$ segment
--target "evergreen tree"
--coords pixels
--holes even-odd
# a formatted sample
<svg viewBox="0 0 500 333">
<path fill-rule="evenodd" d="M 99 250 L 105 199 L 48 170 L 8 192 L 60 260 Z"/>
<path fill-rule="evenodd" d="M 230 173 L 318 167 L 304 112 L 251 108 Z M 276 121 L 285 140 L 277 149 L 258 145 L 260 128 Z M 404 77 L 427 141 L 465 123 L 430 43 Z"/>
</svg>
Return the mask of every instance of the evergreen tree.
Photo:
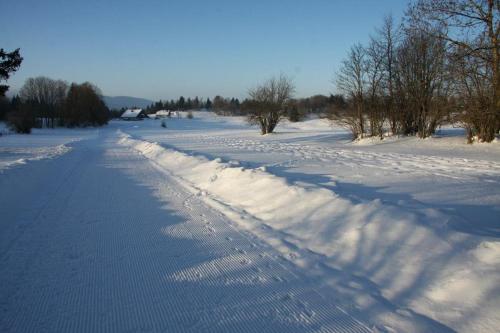
<svg viewBox="0 0 500 333">
<path fill-rule="evenodd" d="M 10 111 L 11 103 L 8 98 L 7 98 L 4 96 L 0 96 L 0 121 L 5 120 L 5 118 L 8 112 Z"/>
<path fill-rule="evenodd" d="M 180 110 L 184 110 L 185 108 L 185 98 L 182 96 L 181 95 L 177 103 L 177 108 Z"/>
<path fill-rule="evenodd" d="M 212 108 L 212 103 L 210 99 L 211 98 L 207 98 L 205 105 L 205 107 L 207 110 L 211 110 Z"/>
<path fill-rule="evenodd" d="M 23 59 L 20 55 L 19 48 L 9 53 L 4 51 L 4 49 L 0 49 L 0 81 L 7 81 L 9 78 L 11 73 L 17 71 L 21 64 Z M 8 85 L 0 85 L 0 97 L 4 96 L 9 87 Z"/>
</svg>

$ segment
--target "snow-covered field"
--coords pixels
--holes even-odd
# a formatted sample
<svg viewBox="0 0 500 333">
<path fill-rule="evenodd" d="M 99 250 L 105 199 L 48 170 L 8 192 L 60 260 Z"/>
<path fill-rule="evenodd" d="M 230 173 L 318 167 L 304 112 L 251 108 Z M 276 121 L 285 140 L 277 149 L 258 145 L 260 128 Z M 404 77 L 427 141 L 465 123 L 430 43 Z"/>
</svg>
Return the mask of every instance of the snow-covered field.
<svg viewBox="0 0 500 333">
<path fill-rule="evenodd" d="M 210 113 L 197 112 L 194 119 L 168 119 L 166 129 L 157 121 L 126 122 L 114 121 L 101 130 L 38 130 L 32 136 L 8 135 L 0 137 L 0 192 L 2 221 L 0 284 L 0 331 L 26 331 L 41 325 L 49 331 L 103 329 L 114 331 L 149 329 L 236 331 L 429 332 L 497 332 L 500 325 L 500 143 L 467 145 L 460 129 L 444 128 L 432 139 L 396 138 L 350 142 L 348 132 L 320 119 L 280 124 L 275 134 L 264 136 L 237 117 L 218 117 Z M 79 285 L 76 291 L 68 281 L 59 286 L 54 297 L 49 288 L 61 279 L 50 274 L 68 265 L 73 271 L 62 274 Z M 42 187 L 40 177 L 55 178 L 65 173 L 64 183 Z M 42 263 L 44 255 L 58 258 Z M 44 310 L 59 321 L 43 317 Z M 77 301 L 87 291 L 92 297 Z M 43 302 L 54 303 L 49 311 Z M 55 228 L 53 234 L 41 224 Z M 40 195 L 58 197 L 41 199 Z M 29 324 L 21 319 L 28 315 Z"/>
</svg>

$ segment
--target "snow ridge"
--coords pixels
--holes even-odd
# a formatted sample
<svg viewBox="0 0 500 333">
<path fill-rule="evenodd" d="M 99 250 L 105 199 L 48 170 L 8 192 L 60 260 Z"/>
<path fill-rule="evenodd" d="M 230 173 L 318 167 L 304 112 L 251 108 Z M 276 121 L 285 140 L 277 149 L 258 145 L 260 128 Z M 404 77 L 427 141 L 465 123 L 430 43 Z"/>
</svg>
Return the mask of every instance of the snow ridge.
<svg viewBox="0 0 500 333">
<path fill-rule="evenodd" d="M 375 201 L 369 204 L 353 204 L 349 201 L 339 197 L 333 192 L 325 189 L 313 187 L 308 188 L 287 183 L 285 179 L 278 177 L 266 172 L 265 168 L 247 169 L 239 166 L 237 162 L 223 162 L 219 159 L 210 160 L 200 156 L 192 156 L 170 149 L 165 148 L 158 144 L 140 140 L 136 140 L 127 135 L 123 135 L 120 143 L 129 145 L 172 173 L 187 181 L 198 189 L 214 195 L 229 205 L 235 206 L 262 221 L 273 221 L 273 224 L 281 224 L 292 225 L 302 223 L 305 216 L 310 224 L 318 221 L 333 220 L 341 215 L 359 216 L 362 220 L 380 210 L 381 206 L 379 201 Z"/>
<path fill-rule="evenodd" d="M 45 159 L 50 159 L 55 158 L 64 154 L 72 150 L 72 148 L 63 144 L 51 147 L 31 148 L 26 148 L 24 147 L 20 149 L 16 148 L 0 148 L 0 152 L 14 155 L 17 154 L 29 155 L 25 157 L 12 160 L 0 161 L 0 172 L 7 169 L 33 161 Z"/>
<path fill-rule="evenodd" d="M 410 211 L 396 206 L 385 204 L 379 199 L 354 203 L 330 190 L 306 184 L 290 184 L 284 179 L 266 172 L 265 168 L 245 169 L 236 162 L 224 162 L 220 159 L 210 160 L 204 157 L 190 155 L 163 147 L 157 143 L 134 139 L 129 134 L 121 133 L 119 142 L 136 150 L 159 166 L 189 185 L 202 196 L 212 201 L 235 222 L 264 238 L 290 259 L 300 265 L 308 265 L 302 261 L 301 253 L 313 252 L 320 255 L 326 265 L 364 278 L 365 287 L 375 284 L 378 290 L 372 294 L 411 310 L 412 313 L 422 314 L 446 324 L 456 330 L 493 332 L 495 326 L 500 323 L 500 315 L 489 312 L 470 321 L 467 315 L 487 306 L 495 308 L 499 307 L 496 297 L 489 298 L 488 294 L 496 291 L 500 269 L 497 259 L 499 252 L 498 242 L 482 243 L 485 239 L 450 230 L 447 225 L 451 218 L 461 218 L 443 214 L 438 209 L 423 207 Z M 453 312 L 446 309 L 461 308 L 460 312 Z M 399 327 L 400 331 L 413 331 L 406 327 Z M 298 255 L 289 249 L 302 249 Z"/>
</svg>

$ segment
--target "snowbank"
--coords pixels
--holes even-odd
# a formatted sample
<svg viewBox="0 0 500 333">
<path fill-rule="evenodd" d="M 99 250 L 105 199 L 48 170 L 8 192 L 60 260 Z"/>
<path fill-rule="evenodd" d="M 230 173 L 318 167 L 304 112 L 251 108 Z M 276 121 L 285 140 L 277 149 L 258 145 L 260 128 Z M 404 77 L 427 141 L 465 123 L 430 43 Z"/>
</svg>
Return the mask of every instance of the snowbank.
<svg viewBox="0 0 500 333">
<path fill-rule="evenodd" d="M 460 233 L 447 228 L 450 217 L 433 208 L 423 207 L 410 211 L 386 204 L 378 199 L 356 204 L 330 190 L 304 184 L 290 184 L 283 179 L 266 172 L 265 168 L 245 169 L 236 162 L 224 162 L 186 154 L 163 147 L 159 144 L 135 139 L 126 134 L 121 134 L 120 143 L 131 147 L 186 183 L 200 194 L 217 203 L 232 219 L 256 233 L 299 264 L 307 265 L 307 256 L 310 252 L 321 255 L 323 263 L 331 267 L 361 278 L 361 283 L 375 298 L 380 297 L 445 324 L 457 330 L 489 332 L 500 326 L 500 291 L 498 287 L 500 280 L 500 242 L 495 240 L 485 242 L 483 238 Z M 353 300 L 361 310 L 369 310 L 370 302 Z M 492 311 L 482 311 L 486 306 Z M 373 290 L 373 283 L 378 290 Z"/>
<path fill-rule="evenodd" d="M 287 119 L 282 119 L 277 127 L 282 130 L 288 130 L 309 131 L 328 131 L 337 130 L 346 131 L 344 128 L 338 127 L 333 123 L 329 120 L 324 118 L 310 117 L 312 118 L 307 119 L 297 122 L 291 122 Z"/>
<path fill-rule="evenodd" d="M 0 148 L 0 153 L 4 155 L 9 155 L 11 158 L 0 159 L 0 171 L 13 167 L 17 165 L 25 164 L 30 161 L 54 158 L 64 154 L 70 151 L 72 148 L 63 144 L 52 147 L 28 148 L 22 147 L 24 148 L 8 147 Z M 21 158 L 16 158 L 16 155 L 21 155 Z"/>
</svg>

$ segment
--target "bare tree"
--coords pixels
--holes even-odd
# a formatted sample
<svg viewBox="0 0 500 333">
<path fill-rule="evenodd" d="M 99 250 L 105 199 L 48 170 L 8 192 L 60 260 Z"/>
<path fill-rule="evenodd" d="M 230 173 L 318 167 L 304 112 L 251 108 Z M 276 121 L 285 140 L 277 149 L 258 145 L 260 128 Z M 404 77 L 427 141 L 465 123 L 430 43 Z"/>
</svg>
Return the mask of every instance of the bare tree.
<svg viewBox="0 0 500 333">
<path fill-rule="evenodd" d="M 369 45 L 366 50 L 367 60 L 366 59 L 367 75 L 367 91 L 366 104 L 371 136 L 379 136 L 382 140 L 383 134 L 383 127 L 385 120 L 385 106 L 383 102 L 383 95 L 382 82 L 384 75 L 384 50 L 383 45 L 380 44 L 379 41 L 372 37 Z"/>
<path fill-rule="evenodd" d="M 250 99 L 243 104 L 248 113 L 248 121 L 252 124 L 258 124 L 261 130 L 261 134 L 265 134 L 272 133 L 282 117 L 287 115 L 287 104 L 293 96 L 295 89 L 292 79 L 282 74 L 278 77 L 273 77 L 269 79 L 262 84 L 250 90 L 249 93 Z"/>
<path fill-rule="evenodd" d="M 424 138 L 433 134 L 443 118 L 442 100 L 447 97 L 442 95 L 446 90 L 444 85 L 446 81 L 445 54 L 445 47 L 443 42 L 439 39 L 421 29 L 409 28 L 406 32 L 406 36 L 398 49 L 397 56 L 397 67 L 398 87 L 403 107 L 400 121 L 403 134 L 418 134 L 419 137 Z"/>
<path fill-rule="evenodd" d="M 432 33 L 437 32 L 436 36 L 447 42 L 455 60 L 462 64 L 473 64 L 466 67 L 473 72 L 467 73 L 462 72 L 461 78 L 469 81 L 460 83 L 461 93 L 466 85 L 470 100 L 466 101 L 462 119 L 471 135 L 477 135 L 480 141 L 492 141 L 500 128 L 500 47 L 499 43 L 500 25 L 500 0 L 419 0 L 409 11 L 411 18 L 425 28 L 432 29 L 436 27 L 440 28 L 428 31 Z M 482 85 L 471 83 L 481 77 Z M 484 84 L 488 85 L 487 90 Z"/>
<path fill-rule="evenodd" d="M 54 80 L 47 77 L 39 76 L 41 77 L 31 78 L 27 79 L 20 91 L 20 96 L 24 103 L 32 104 L 34 110 L 37 110 L 37 115 L 42 121 L 42 126 L 46 126 L 55 127 L 55 119 L 60 117 L 60 113 L 68 90 L 68 85 L 65 81 L 59 80 Z"/>
<path fill-rule="evenodd" d="M 491 82 L 487 73 L 487 69 L 483 60 L 477 57 L 469 56 L 462 56 L 454 57 L 452 54 L 452 72 L 455 79 L 453 87 L 456 95 L 455 116 L 455 120 L 461 123 L 466 130 L 468 143 L 472 143 L 476 135 L 480 141 L 489 141 L 496 131 L 494 121 L 492 121 L 492 116 L 484 111 L 490 109 L 493 103 L 491 91 Z"/>
<path fill-rule="evenodd" d="M 349 106 L 342 116 L 342 120 L 350 129 L 354 138 L 361 137 L 365 134 L 364 117 L 364 111 L 367 74 L 366 51 L 360 43 L 352 46 L 348 54 L 347 58 L 342 61 L 341 66 L 336 78 L 336 83 L 337 89 L 348 97 Z"/>
<path fill-rule="evenodd" d="M 398 122 L 398 110 L 396 106 L 396 89 L 395 85 L 396 75 L 396 52 L 400 38 L 401 33 L 400 29 L 396 25 L 392 16 L 388 15 L 384 19 L 382 26 L 377 30 L 374 39 L 379 50 L 382 54 L 382 80 L 381 84 L 384 91 L 384 98 L 385 112 L 387 116 L 392 134 L 395 134 L 399 133 Z"/>
</svg>

